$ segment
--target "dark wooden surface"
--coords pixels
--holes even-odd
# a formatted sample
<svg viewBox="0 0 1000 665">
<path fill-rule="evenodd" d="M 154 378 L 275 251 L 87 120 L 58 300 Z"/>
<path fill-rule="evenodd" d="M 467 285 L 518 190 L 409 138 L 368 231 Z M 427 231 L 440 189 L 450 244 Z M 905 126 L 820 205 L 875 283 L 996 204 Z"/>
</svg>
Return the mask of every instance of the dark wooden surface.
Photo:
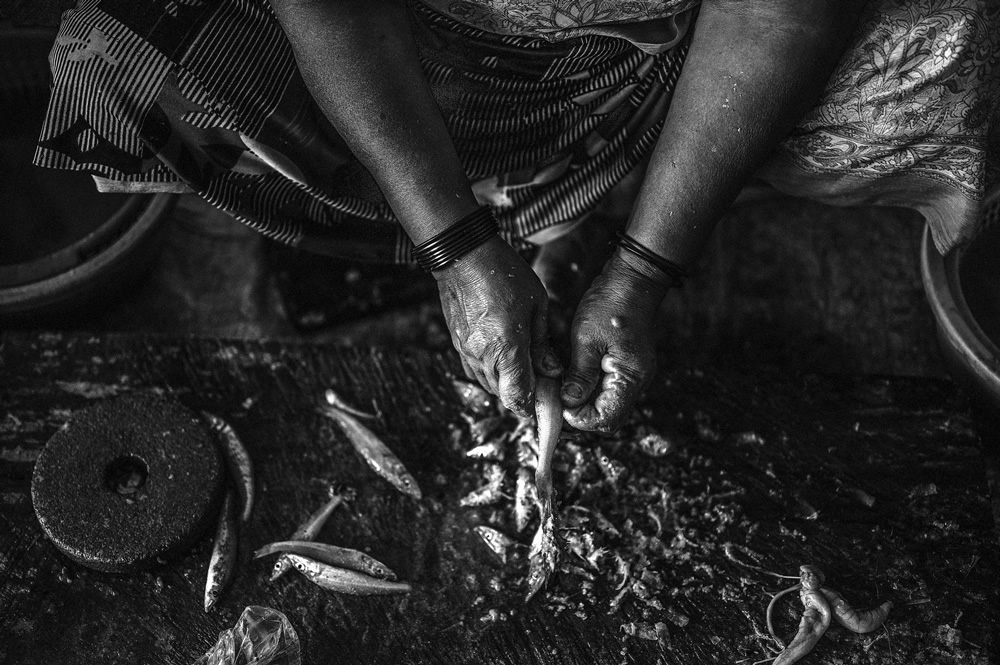
<svg viewBox="0 0 1000 665">
<path fill-rule="evenodd" d="M 663 567 L 663 596 L 675 620 L 625 606 L 613 614 L 598 597 L 563 611 L 547 593 L 524 605 L 523 556 L 504 567 L 492 558 L 470 529 L 490 519 L 490 510 L 459 508 L 458 499 L 476 484 L 476 469 L 452 440 L 448 427 L 465 423 L 447 378 L 458 369 L 453 355 L 187 338 L 9 334 L 0 336 L 0 663 L 192 663 L 250 603 L 283 610 L 301 636 L 304 663 L 749 663 L 770 656 L 763 615 L 770 595 L 787 583 L 733 562 L 723 553 L 726 543 L 746 547 L 766 569 L 792 575 L 805 562 L 824 568 L 830 584 L 860 608 L 889 598 L 897 604 L 885 629 L 864 637 L 831 628 L 806 663 L 998 662 L 1000 560 L 978 440 L 961 395 L 949 381 L 878 377 L 794 377 L 762 370 L 663 369 L 642 402 L 642 416 L 680 443 L 677 452 L 655 464 L 620 449 L 634 485 L 650 479 L 666 486 L 674 514 L 665 528 L 673 559 Z M 152 388 L 166 391 L 191 407 L 215 412 L 232 423 L 255 459 L 260 496 L 253 518 L 241 535 L 243 553 L 235 582 L 209 615 L 201 607 L 210 546 L 208 534 L 188 554 L 153 571 L 127 576 L 98 573 L 70 563 L 46 540 L 32 512 L 29 489 L 33 461 L 49 437 L 80 408 L 122 392 Z M 274 584 L 267 582 L 270 562 L 248 560 L 248 551 L 286 536 L 322 501 L 329 481 L 347 482 L 360 492 L 352 509 L 336 513 L 319 538 L 327 542 L 365 549 L 394 568 L 415 590 L 406 598 L 341 597 L 318 589 L 293 573 Z M 415 503 L 370 473 L 337 430 L 311 409 L 318 391 L 332 385 L 361 408 L 374 404 L 383 415 L 377 428 L 422 484 L 425 499 Z M 670 643 L 631 638 L 620 627 L 632 621 L 667 622 Z M 793 634 L 797 618 L 794 598 L 777 613 L 778 632 Z M 850 489 L 861 488 L 876 500 L 867 508 Z M 502 621 L 483 621 L 496 608 Z"/>
</svg>

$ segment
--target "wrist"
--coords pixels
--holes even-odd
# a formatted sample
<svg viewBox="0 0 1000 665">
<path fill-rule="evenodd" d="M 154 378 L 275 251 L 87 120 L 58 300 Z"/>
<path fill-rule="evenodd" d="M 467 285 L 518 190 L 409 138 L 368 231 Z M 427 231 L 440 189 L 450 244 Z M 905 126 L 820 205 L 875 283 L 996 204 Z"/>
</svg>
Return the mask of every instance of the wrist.
<svg viewBox="0 0 1000 665">
<path fill-rule="evenodd" d="M 618 248 L 614 253 L 605 266 L 604 273 L 608 281 L 615 286 L 616 291 L 620 292 L 625 302 L 633 306 L 655 310 L 659 307 L 670 288 L 674 285 L 673 281 L 661 271 L 635 255 Z"/>
<path fill-rule="evenodd" d="M 433 273 L 441 271 L 490 240 L 498 238 L 499 226 L 490 206 L 483 206 L 461 218 L 434 236 L 416 246 L 413 250 L 413 257 L 424 270 Z"/>
<path fill-rule="evenodd" d="M 494 259 L 507 251 L 512 251 L 510 245 L 498 234 L 494 234 L 483 242 L 455 260 L 436 270 L 431 271 L 431 275 L 437 280 L 450 279 L 457 275 L 465 275 L 470 276 L 488 270 Z"/>
</svg>

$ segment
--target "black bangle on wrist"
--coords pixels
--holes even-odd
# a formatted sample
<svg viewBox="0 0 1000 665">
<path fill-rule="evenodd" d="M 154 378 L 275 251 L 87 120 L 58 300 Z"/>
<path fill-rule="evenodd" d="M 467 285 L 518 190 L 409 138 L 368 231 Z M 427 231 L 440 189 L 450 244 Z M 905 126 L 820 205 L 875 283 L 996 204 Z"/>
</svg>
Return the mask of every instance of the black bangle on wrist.
<svg viewBox="0 0 1000 665">
<path fill-rule="evenodd" d="M 683 280 L 689 276 L 686 270 L 681 266 L 667 259 L 656 254 L 624 232 L 618 232 L 618 247 L 638 257 L 663 272 L 672 281 L 672 286 L 677 287 L 683 286 Z"/>
<path fill-rule="evenodd" d="M 440 233 L 414 248 L 413 256 L 421 268 L 429 272 L 440 270 L 485 242 L 499 232 L 499 226 L 490 206 L 483 206 L 474 212 L 460 219 Z"/>
</svg>

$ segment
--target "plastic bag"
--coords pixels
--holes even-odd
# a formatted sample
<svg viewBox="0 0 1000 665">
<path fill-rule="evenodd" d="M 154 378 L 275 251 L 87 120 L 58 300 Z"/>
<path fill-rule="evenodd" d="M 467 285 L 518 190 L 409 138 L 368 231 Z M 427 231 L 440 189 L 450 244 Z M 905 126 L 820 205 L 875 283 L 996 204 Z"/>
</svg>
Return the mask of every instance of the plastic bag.
<svg viewBox="0 0 1000 665">
<path fill-rule="evenodd" d="M 217 642 L 213 647 L 194 663 L 194 665 L 301 665 L 300 643 L 296 632 L 284 614 L 274 609 L 258 606 L 247 606 L 233 628 L 221 632 Z"/>
</svg>

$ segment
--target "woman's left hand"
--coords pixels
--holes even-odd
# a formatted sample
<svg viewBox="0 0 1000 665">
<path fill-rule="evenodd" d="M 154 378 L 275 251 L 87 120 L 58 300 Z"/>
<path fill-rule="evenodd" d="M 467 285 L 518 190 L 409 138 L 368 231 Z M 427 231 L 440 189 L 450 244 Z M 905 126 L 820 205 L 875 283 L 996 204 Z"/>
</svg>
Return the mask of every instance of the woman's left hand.
<svg viewBox="0 0 1000 665">
<path fill-rule="evenodd" d="M 656 313 L 669 286 L 646 266 L 619 251 L 610 260 L 580 302 L 572 325 L 570 366 L 564 375 L 561 397 L 565 407 L 564 418 L 573 427 L 583 430 L 610 432 L 620 427 L 627 419 L 640 393 L 655 374 L 655 341 L 654 328 Z"/>
</svg>

